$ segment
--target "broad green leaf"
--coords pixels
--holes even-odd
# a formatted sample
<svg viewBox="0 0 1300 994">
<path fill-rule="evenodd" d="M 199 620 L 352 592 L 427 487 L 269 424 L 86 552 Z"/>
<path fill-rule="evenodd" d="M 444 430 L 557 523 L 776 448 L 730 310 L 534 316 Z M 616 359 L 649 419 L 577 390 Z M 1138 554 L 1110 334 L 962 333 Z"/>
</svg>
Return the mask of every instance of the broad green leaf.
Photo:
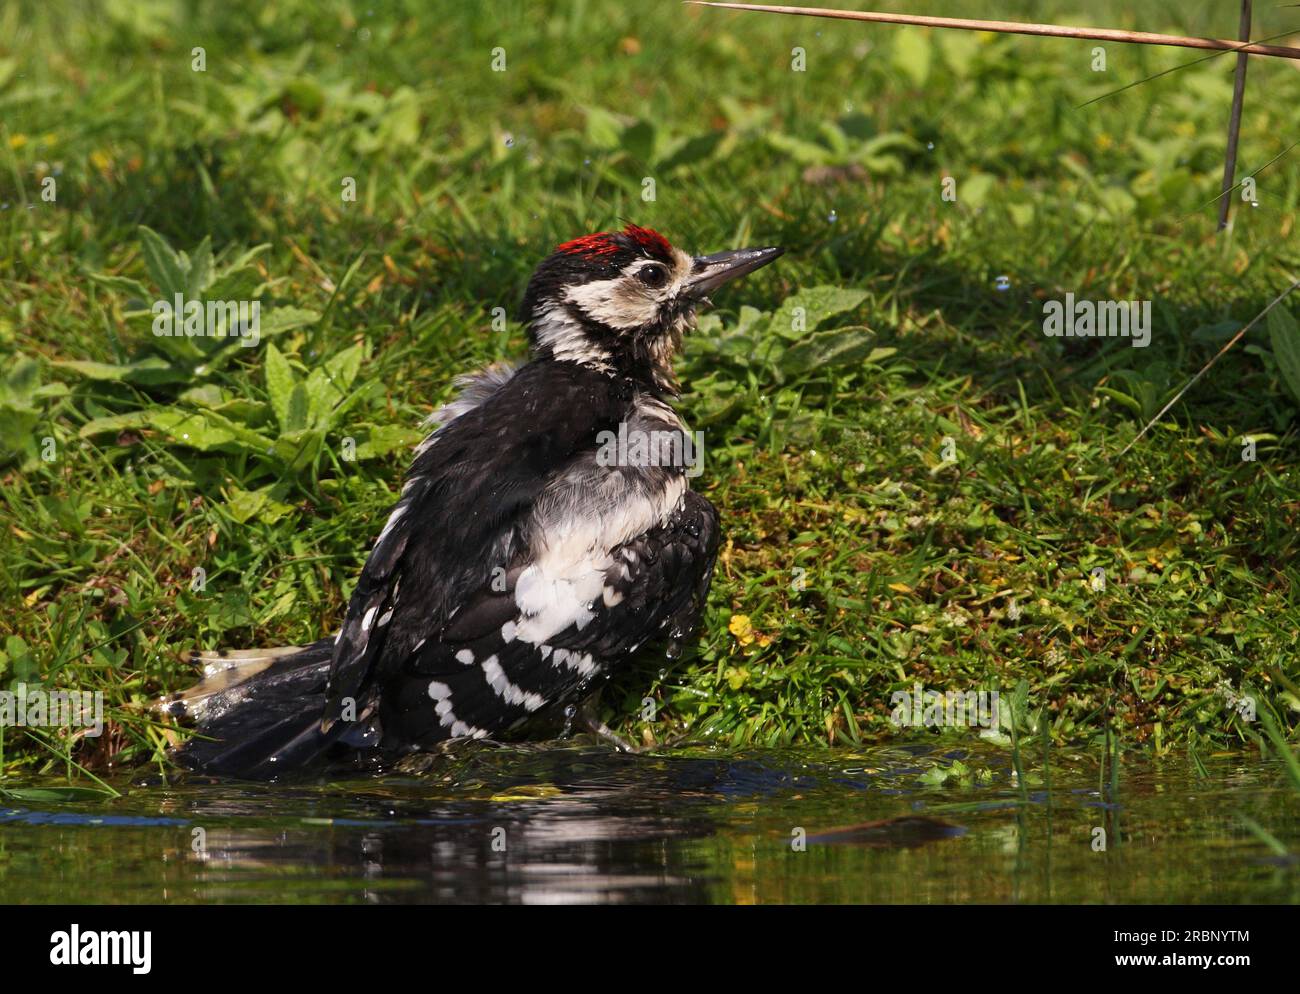
<svg viewBox="0 0 1300 994">
<path fill-rule="evenodd" d="M 318 367 L 310 372 L 303 385 L 305 402 L 305 424 L 324 430 L 329 426 L 334 408 L 343 395 L 341 391 L 331 383 L 329 377 L 324 368 Z"/>
<path fill-rule="evenodd" d="M 150 425 L 151 412 L 146 410 L 128 412 L 123 414 L 108 416 L 92 419 L 81 426 L 78 433 L 80 438 L 90 438 L 98 435 L 111 433 L 116 434 L 126 430 L 144 428 Z"/>
<path fill-rule="evenodd" d="M 232 447 L 263 454 L 271 447 L 269 440 L 255 432 L 231 421 L 212 411 L 186 411 L 174 408 L 158 408 L 151 412 L 150 423 L 154 428 L 171 436 L 173 442 L 202 451 Z"/>
<path fill-rule="evenodd" d="M 913 27 L 902 27 L 897 30 L 894 42 L 893 63 L 909 76 L 912 82 L 919 87 L 925 84 L 930 74 L 932 45 L 930 33 L 922 29 Z"/>
<path fill-rule="evenodd" d="M 52 364 L 59 368 L 68 370 L 88 379 L 100 381 L 125 381 L 130 366 L 91 361 L 71 360 L 56 360 Z"/>
<path fill-rule="evenodd" d="M 778 132 L 773 132 L 765 135 L 768 144 L 775 150 L 783 153 L 801 165 L 820 165 L 832 161 L 834 157 L 830 149 L 823 145 Z"/>
<path fill-rule="evenodd" d="M 236 397 L 216 405 L 211 408 L 215 412 L 235 422 L 251 428 L 260 426 L 269 421 L 272 415 L 271 407 L 267 404 L 240 397 Z"/>
<path fill-rule="evenodd" d="M 273 344 L 268 344 L 264 371 L 267 391 L 277 421 L 282 431 L 288 431 L 290 400 L 295 385 L 296 377 L 290 365 L 278 348 Z"/>
<path fill-rule="evenodd" d="M 959 181 L 957 188 L 958 202 L 973 208 L 978 208 L 984 205 L 995 184 L 995 179 L 992 175 L 985 173 L 974 173 Z"/>
<path fill-rule="evenodd" d="M 9 369 L 0 380 L 0 404 L 16 409 L 36 410 L 32 399 L 39 385 L 39 365 L 35 359 L 20 355 L 9 359 Z"/>
<path fill-rule="evenodd" d="M 309 424 L 323 431 L 328 429 L 359 372 L 364 354 L 364 346 L 358 345 L 345 350 L 330 358 L 323 366 L 312 370 L 305 383 L 308 404 L 307 413 Z"/>
<path fill-rule="evenodd" d="M 938 31 L 936 35 L 944 60 L 957 78 L 964 78 L 969 75 L 971 66 L 982 46 L 981 40 L 976 33 L 963 31 Z"/>
<path fill-rule="evenodd" d="M 1268 313 L 1267 324 L 1274 355 L 1281 375 L 1293 396 L 1300 402 L 1300 330 L 1294 317 L 1286 308 L 1284 303 L 1280 303 Z"/>
<path fill-rule="evenodd" d="M 147 270 L 164 297 L 170 300 L 177 293 L 185 294 L 187 287 L 187 267 L 178 255 L 159 234 L 146 226 L 141 225 L 138 229 L 144 259 Z"/>
<path fill-rule="evenodd" d="M 202 407 L 215 408 L 222 404 L 227 399 L 223 389 L 215 384 L 205 384 L 188 389 L 181 393 L 178 399 L 183 402 Z"/>
<path fill-rule="evenodd" d="M 707 160 L 716 153 L 727 133 L 723 131 L 712 131 L 684 140 L 677 140 L 672 143 L 658 163 L 658 168 L 663 172 L 670 172 L 678 168 Z"/>
<path fill-rule="evenodd" d="M 232 519 L 242 524 L 255 519 L 267 524 L 275 523 L 293 510 L 293 506 L 274 499 L 272 492 L 280 484 L 272 484 L 254 491 L 248 491 L 232 486 L 226 504 L 226 508 Z"/>
<path fill-rule="evenodd" d="M 345 393 L 351 387 L 359 372 L 364 358 L 365 350 L 363 345 L 358 344 L 335 355 L 326 362 L 325 369 L 331 381 L 341 393 Z"/>
<path fill-rule="evenodd" d="M 868 328 L 859 326 L 836 329 L 817 333 L 789 347 L 779 361 L 779 367 L 782 373 L 788 376 L 796 376 L 820 368 L 828 368 L 848 365 L 865 360 L 872 351 L 876 335 Z"/>
<path fill-rule="evenodd" d="M 764 327 L 763 322 L 768 319 L 768 315 L 749 305 L 741 305 L 735 326 L 730 333 L 741 335 L 754 335 L 760 333 Z"/>
<path fill-rule="evenodd" d="M 637 165 L 649 165 L 653 159 L 656 137 L 655 130 L 652 124 L 643 120 L 638 121 L 622 131 L 620 138 L 620 144 L 623 149 Z"/>
<path fill-rule="evenodd" d="M 425 433 L 399 425 L 389 425 L 373 428 L 366 439 L 356 447 L 356 457 L 360 460 L 377 458 L 395 450 L 415 445 L 425 437 Z"/>
<path fill-rule="evenodd" d="M 283 435 L 274 443 L 273 453 L 292 470 L 300 470 L 314 463 L 323 446 L 324 437 L 322 432 L 314 429 L 304 429 Z"/>
<path fill-rule="evenodd" d="M 213 260 L 210 235 L 205 237 L 189 258 L 187 281 L 185 292 L 187 299 L 202 299 L 213 278 Z"/>
<path fill-rule="evenodd" d="M 867 291 L 829 286 L 820 286 L 800 291 L 785 299 L 771 320 L 770 329 L 775 333 L 796 341 L 813 331 L 830 318 L 858 307 L 868 296 Z"/>
<path fill-rule="evenodd" d="M 55 366 L 71 371 L 87 379 L 98 381 L 116 381 L 152 385 L 187 381 L 190 377 L 184 370 L 173 366 L 161 357 L 151 356 L 131 363 L 115 364 L 76 360 L 61 360 L 53 362 Z"/>
<path fill-rule="evenodd" d="M 82 426 L 78 434 L 83 438 L 135 429 L 152 428 L 170 435 L 180 444 L 203 450 L 227 445 L 265 455 L 271 447 L 270 440 L 214 411 L 188 411 L 172 407 L 156 407 L 149 409 L 93 419 Z"/>
<path fill-rule="evenodd" d="M 88 277 L 96 284 L 114 293 L 124 294 L 128 297 L 147 302 L 155 296 L 139 281 L 132 278 L 114 275 L 91 273 Z"/>
<path fill-rule="evenodd" d="M 250 267 L 255 260 L 271 248 L 270 243 L 262 243 L 246 251 L 234 259 L 221 265 L 220 272 L 225 275 Z"/>
<path fill-rule="evenodd" d="M 312 402 L 308 387 L 308 382 L 300 381 L 295 383 L 290 393 L 288 406 L 285 420 L 282 424 L 282 432 L 287 434 L 297 432 L 307 427 L 312 417 Z"/>
<path fill-rule="evenodd" d="M 619 145 L 623 127 L 618 118 L 610 112 L 597 107 L 587 107 L 586 112 L 586 137 L 594 147 L 603 150 L 615 150 Z"/>
<path fill-rule="evenodd" d="M 826 143 L 837 159 L 841 158 L 849 153 L 850 145 L 848 136 L 836 122 L 829 120 L 823 120 L 819 125 L 819 131 Z"/>
<path fill-rule="evenodd" d="M 41 417 L 38 411 L 16 410 L 0 406 L 0 465 L 18 458 L 24 468 L 34 464 L 38 455 L 38 441 L 36 427 Z"/>
<path fill-rule="evenodd" d="M 282 306 L 261 314 L 259 325 L 260 333 L 263 337 L 280 333 L 315 323 L 320 319 L 320 313 L 314 310 L 288 306 Z"/>
</svg>

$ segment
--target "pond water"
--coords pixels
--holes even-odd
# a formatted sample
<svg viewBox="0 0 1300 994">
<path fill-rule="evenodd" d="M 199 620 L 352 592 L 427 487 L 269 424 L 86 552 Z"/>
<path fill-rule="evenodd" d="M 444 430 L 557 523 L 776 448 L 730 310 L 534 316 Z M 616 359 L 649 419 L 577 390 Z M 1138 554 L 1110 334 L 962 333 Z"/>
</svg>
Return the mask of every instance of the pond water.
<svg viewBox="0 0 1300 994">
<path fill-rule="evenodd" d="M 1006 753 L 923 745 L 865 750 L 721 752 L 693 749 L 630 757 L 596 745 L 569 742 L 507 747 L 479 744 L 382 778 L 287 784 L 121 780 L 117 799 L 58 793 L 55 784 L 0 783 L 0 891 L 2 902 L 276 902 L 280 903 L 605 902 L 803 903 L 808 902 L 1297 902 L 1300 893 L 1300 839 L 1300 793 L 1289 787 L 1278 768 L 1249 753 L 1206 758 L 1202 772 L 1183 762 L 1123 762 L 1116 792 L 1101 788 L 1097 758 L 1064 750 L 1053 756 L 1050 772 L 1028 762 L 1021 788 Z"/>
</svg>

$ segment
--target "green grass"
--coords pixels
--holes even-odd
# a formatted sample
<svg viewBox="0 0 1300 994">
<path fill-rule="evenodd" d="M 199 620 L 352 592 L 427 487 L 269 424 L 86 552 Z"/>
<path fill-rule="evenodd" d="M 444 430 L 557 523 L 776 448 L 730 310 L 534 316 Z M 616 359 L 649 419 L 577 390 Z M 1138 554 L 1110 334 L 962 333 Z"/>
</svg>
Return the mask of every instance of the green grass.
<svg viewBox="0 0 1300 994">
<path fill-rule="evenodd" d="M 681 362 L 685 419 L 705 433 L 706 473 L 695 482 L 721 510 L 726 534 L 702 632 L 681 662 L 648 652 L 604 694 L 605 718 L 634 738 L 689 733 L 732 744 L 868 741 L 890 736 L 891 691 L 1025 687 L 1022 732 L 1102 747 L 1108 726 L 1131 749 L 1161 753 L 1254 742 L 1226 694 L 1250 695 L 1286 738 L 1296 735 L 1300 526 L 1292 318 L 1252 332 L 1122 459 L 1117 454 L 1193 372 L 1300 272 L 1294 229 L 1300 181 L 1294 152 L 1257 176 L 1259 206 L 1237 205 L 1231 231 L 1214 231 L 1233 58 L 1214 58 L 1082 108 L 1086 100 L 1202 55 L 1111 44 L 1104 74 L 1090 70 L 1092 43 L 926 31 L 713 11 L 667 3 L 383 3 L 113 3 L 6 5 L 0 16 L 0 556 L 0 683 L 103 690 L 112 722 L 102 738 L 44 744 L 8 728 L 2 764 L 62 770 L 160 759 L 164 736 L 143 705 L 194 680 L 182 649 L 307 641 L 334 630 L 367 548 L 397 492 L 415 426 L 448 395 L 453 375 L 524 351 L 514 312 L 530 269 L 557 241 L 633 219 L 696 251 L 778 242 L 790 250 L 780 262 L 723 293 Z M 172 281 L 263 303 L 264 342 L 219 353 L 151 335 L 147 307 Z M 1242 130 L 1240 175 L 1256 170 L 1297 140 L 1300 73 L 1280 59 L 1252 61 Z M 1153 300 L 1152 345 L 1044 337 L 1041 305 L 1070 291 L 1080 298 Z M 1205 2 L 1168 9 L 1108 2 L 1089 14 L 1094 24 L 1231 36 L 1236 13 Z M 939 13 L 1082 22 L 1067 3 L 949 4 Z M 1300 27 L 1294 10 L 1259 10 L 1257 36 Z M 957 203 L 940 199 L 943 176 L 957 179 Z M 807 72 L 790 71 L 794 46 L 805 49 Z M 653 725 L 639 716 L 647 695 L 659 706 Z"/>
</svg>

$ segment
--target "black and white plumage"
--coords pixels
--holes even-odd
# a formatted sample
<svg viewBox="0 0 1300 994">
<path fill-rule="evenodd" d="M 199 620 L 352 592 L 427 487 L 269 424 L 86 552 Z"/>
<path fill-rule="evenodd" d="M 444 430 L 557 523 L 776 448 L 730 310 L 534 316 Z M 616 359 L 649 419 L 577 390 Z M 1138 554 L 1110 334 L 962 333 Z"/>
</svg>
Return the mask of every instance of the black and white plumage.
<svg viewBox="0 0 1300 994">
<path fill-rule="evenodd" d="M 673 441 L 662 449 L 677 456 L 691 451 L 686 428 L 670 404 L 678 392 L 670 362 L 709 291 L 778 257 L 780 249 L 741 250 L 693 259 L 653 231 L 629 225 L 621 232 L 589 235 L 560 246 L 534 273 L 524 299 L 533 357 L 521 367 L 495 366 L 459 380 L 460 394 L 430 419 L 438 426 L 418 448 L 398 500 L 368 558 L 337 636 L 294 651 L 203 654 L 208 680 L 166 703 L 167 710 L 193 719 L 200 734 L 182 749 L 181 760 L 205 771 L 264 777 L 351 749 L 401 753 L 458 737 L 499 737 L 520 732 L 533 719 L 578 701 L 649 640 L 681 638 L 694 627 L 707 592 L 718 543 L 718 516 L 707 500 L 690 490 L 683 459 L 610 459 L 606 440 L 621 431 Z"/>
</svg>

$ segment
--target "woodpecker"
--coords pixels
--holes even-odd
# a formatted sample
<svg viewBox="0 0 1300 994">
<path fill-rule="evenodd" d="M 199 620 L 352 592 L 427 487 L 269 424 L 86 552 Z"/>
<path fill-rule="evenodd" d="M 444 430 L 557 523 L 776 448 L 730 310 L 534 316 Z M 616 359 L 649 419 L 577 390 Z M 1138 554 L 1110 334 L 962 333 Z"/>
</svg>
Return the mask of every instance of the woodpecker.
<svg viewBox="0 0 1300 994">
<path fill-rule="evenodd" d="M 195 653 L 207 677 L 198 685 L 163 702 L 165 711 L 193 723 L 197 733 L 178 751 L 181 763 L 205 772 L 263 779 L 339 756 L 393 756 L 429 748 L 450 738 L 513 738 L 568 713 L 647 642 L 685 639 L 700 618 L 720 538 L 715 507 L 688 486 L 690 435 L 672 405 L 680 393 L 671 362 L 713 290 L 781 256 L 781 247 L 732 250 L 693 258 L 653 230 L 629 224 L 621 230 L 591 234 L 561 244 L 531 274 L 519 316 L 528 326 L 531 359 L 519 365 L 495 365 L 458 379 L 459 394 L 429 418 L 432 431 L 416 449 L 401 492 L 367 558 L 338 634 L 308 646 Z M 621 449 L 610 444 L 615 437 L 634 441 Z"/>
</svg>

